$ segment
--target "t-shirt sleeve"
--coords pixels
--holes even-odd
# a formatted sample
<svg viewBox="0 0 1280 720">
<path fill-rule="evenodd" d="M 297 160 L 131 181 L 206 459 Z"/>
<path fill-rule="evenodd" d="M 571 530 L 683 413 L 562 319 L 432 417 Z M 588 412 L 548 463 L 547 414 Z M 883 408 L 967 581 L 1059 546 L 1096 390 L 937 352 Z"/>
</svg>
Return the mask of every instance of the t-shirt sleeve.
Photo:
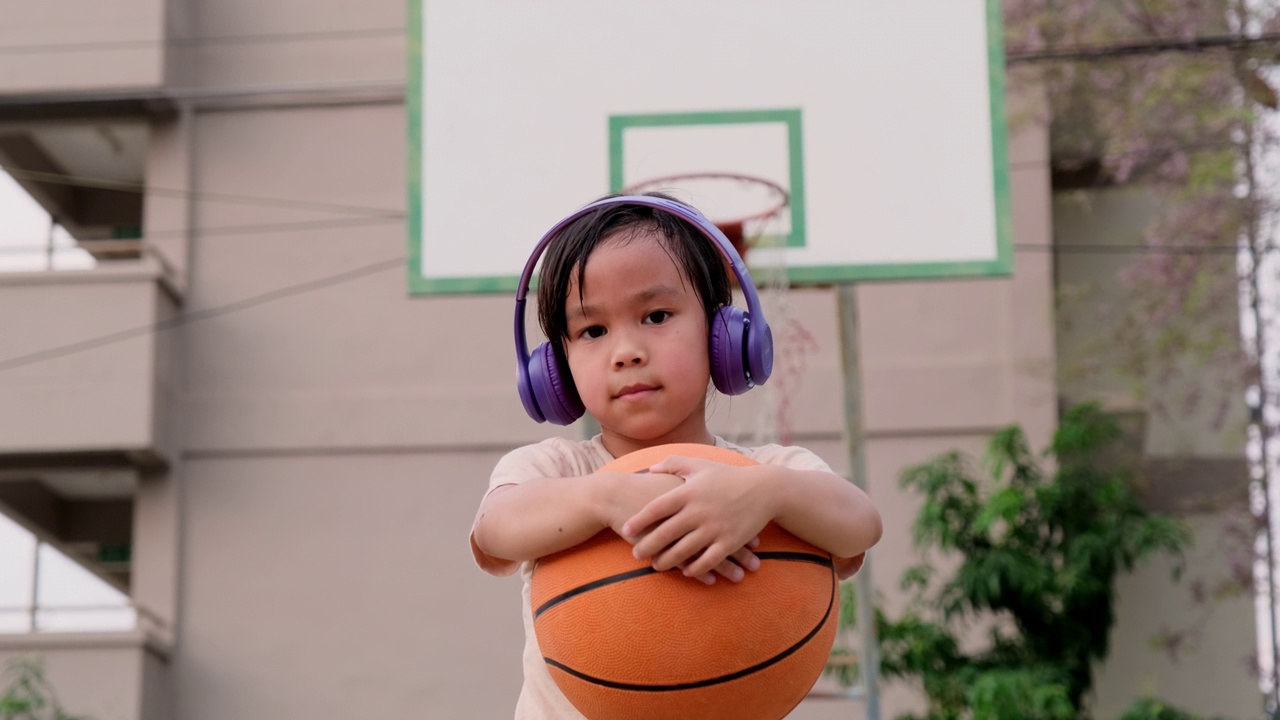
<svg viewBox="0 0 1280 720">
<path fill-rule="evenodd" d="M 767 445 L 756 449 L 754 459 L 762 463 L 781 466 L 797 470 L 813 470 L 835 473 L 820 456 L 805 448 L 796 446 Z M 852 557 L 835 557 L 834 562 L 837 575 L 841 581 L 850 578 L 862 567 L 866 556 L 865 552 Z"/>
<path fill-rule="evenodd" d="M 531 479 L 551 477 L 566 477 L 576 474 L 563 445 L 568 442 L 560 438 L 553 438 L 546 441 L 518 448 L 506 454 L 497 462 L 491 475 L 485 498 L 499 488 L 524 482 Z M 483 570 L 495 576 L 506 576 L 515 573 L 519 569 L 520 562 L 494 557 L 482 551 L 476 544 L 474 535 L 483 505 L 483 498 L 471 529 L 470 546 L 476 563 Z"/>
</svg>

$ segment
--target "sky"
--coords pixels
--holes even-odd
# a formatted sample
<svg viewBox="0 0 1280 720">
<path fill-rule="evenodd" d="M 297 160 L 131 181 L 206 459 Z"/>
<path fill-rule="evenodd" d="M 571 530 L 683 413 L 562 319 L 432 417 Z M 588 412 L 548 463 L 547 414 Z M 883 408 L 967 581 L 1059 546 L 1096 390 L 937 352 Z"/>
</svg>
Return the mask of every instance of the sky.
<svg viewBox="0 0 1280 720">
<path fill-rule="evenodd" d="M 6 173 L 0 170 L 0 271 L 47 270 L 51 261 L 49 255 L 50 216 Z M 75 247 L 71 237 L 59 226 L 54 233 L 55 252 L 52 259 L 53 269 L 79 269 L 92 267 L 94 262 L 91 256 Z"/>
</svg>

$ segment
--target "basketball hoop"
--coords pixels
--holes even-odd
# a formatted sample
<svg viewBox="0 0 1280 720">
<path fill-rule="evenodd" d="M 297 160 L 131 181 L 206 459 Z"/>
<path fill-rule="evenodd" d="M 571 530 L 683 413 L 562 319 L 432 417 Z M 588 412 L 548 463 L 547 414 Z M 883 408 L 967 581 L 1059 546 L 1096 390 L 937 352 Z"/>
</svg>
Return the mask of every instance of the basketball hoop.
<svg viewBox="0 0 1280 720">
<path fill-rule="evenodd" d="M 698 172 L 663 176 L 634 184 L 624 189 L 623 194 L 639 194 L 652 191 L 676 191 L 695 196 L 688 200 L 708 215 L 744 259 L 760 234 L 760 229 L 779 216 L 790 203 L 790 193 L 780 185 L 768 179 L 743 174 L 724 172 Z M 712 192 L 711 185 L 726 185 L 724 189 Z M 707 187 L 707 193 L 698 191 Z"/>
</svg>

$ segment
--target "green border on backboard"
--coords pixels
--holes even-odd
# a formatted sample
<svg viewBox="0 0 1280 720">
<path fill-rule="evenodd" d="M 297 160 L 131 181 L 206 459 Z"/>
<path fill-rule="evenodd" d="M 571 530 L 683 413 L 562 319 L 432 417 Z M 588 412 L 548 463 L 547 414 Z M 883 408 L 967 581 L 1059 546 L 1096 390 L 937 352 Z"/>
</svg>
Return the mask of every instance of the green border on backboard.
<svg viewBox="0 0 1280 720">
<path fill-rule="evenodd" d="M 795 285 L 818 285 L 871 280 L 917 280 L 956 277 L 991 277 L 1011 274 L 1013 265 L 1011 205 L 1004 92 L 1005 78 L 1002 17 L 999 0 L 986 0 L 986 19 L 994 192 L 997 257 L 988 261 L 835 266 L 789 269 L 788 278 Z M 504 276 L 426 279 L 419 273 L 423 252 L 422 144 L 424 85 L 423 48 L 423 0 L 408 0 L 408 94 L 409 171 L 408 186 L 408 282 L 410 295 L 513 293 L 518 283 L 517 276 Z M 615 188 L 622 181 L 613 174 L 621 172 L 621 162 L 614 162 L 613 123 L 610 119 L 610 186 Z M 792 193 L 798 187 L 792 177 Z M 634 118 L 657 116 L 617 116 Z"/>
<path fill-rule="evenodd" d="M 787 127 L 791 231 L 786 242 L 787 247 L 805 247 L 806 227 L 802 114 L 801 109 L 782 109 L 709 112 L 619 115 L 609 117 L 610 193 L 618 193 L 626 187 L 624 176 L 625 160 L 624 133 L 628 128 L 781 123 Z"/>
</svg>

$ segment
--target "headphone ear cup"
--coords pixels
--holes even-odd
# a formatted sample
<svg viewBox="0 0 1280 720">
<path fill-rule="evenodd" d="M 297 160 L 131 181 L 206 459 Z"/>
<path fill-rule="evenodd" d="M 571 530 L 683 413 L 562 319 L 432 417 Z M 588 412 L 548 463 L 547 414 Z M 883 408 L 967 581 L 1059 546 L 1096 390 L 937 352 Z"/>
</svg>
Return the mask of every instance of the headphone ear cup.
<svg viewBox="0 0 1280 720">
<path fill-rule="evenodd" d="M 550 344 L 544 342 L 535 348 L 528 360 L 530 387 L 538 409 L 549 423 L 560 425 L 570 425 L 584 414 L 585 409 L 575 389 L 562 379 L 553 348 Z"/>
<path fill-rule="evenodd" d="M 749 324 L 749 316 L 747 312 L 734 306 L 722 306 L 712 318 L 709 330 L 709 357 L 712 380 L 717 390 L 726 395 L 737 395 L 745 393 L 751 386 L 745 364 L 745 353 L 746 335 Z"/>
</svg>

